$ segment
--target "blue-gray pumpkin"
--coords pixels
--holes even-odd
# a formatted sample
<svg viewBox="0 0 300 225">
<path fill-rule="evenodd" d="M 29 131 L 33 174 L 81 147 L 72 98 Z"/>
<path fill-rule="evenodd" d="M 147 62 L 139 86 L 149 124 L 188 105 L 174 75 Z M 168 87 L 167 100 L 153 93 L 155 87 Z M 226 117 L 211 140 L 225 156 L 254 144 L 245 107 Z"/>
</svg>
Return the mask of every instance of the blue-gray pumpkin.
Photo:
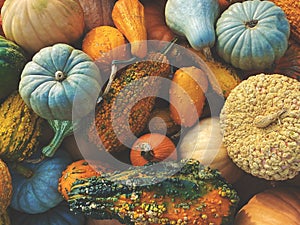
<svg viewBox="0 0 300 225">
<path fill-rule="evenodd" d="M 254 1 L 245 1 L 241 3 L 235 3 L 222 13 L 216 24 L 216 29 L 217 41 L 216 46 L 217 52 L 226 62 L 230 63 L 234 66 L 243 70 L 257 70 L 270 69 L 275 60 L 277 60 L 283 56 L 287 49 L 290 32 L 290 25 L 283 10 L 272 2 L 266 1 L 252 0 Z"/>
<path fill-rule="evenodd" d="M 20 212 L 16 210 L 11 209 L 10 208 L 9 213 L 11 220 L 11 225 L 66 225 L 84 225 L 85 223 L 85 217 L 81 214 L 75 214 L 69 210 L 69 207 L 66 201 L 64 201 L 55 207 L 50 209 L 47 211 L 43 213 L 35 214 L 29 214 Z"/>
<path fill-rule="evenodd" d="M 21 174 L 17 172 L 12 168 L 10 169 L 11 173 L 13 189 L 12 197 L 10 206 L 14 209 L 23 212 L 27 213 L 32 214 L 42 213 L 56 206 L 63 201 L 63 197 L 61 195 L 58 191 L 58 182 L 60 177 L 62 173 L 72 161 L 71 156 L 65 151 L 61 149 L 51 158 L 47 158 L 42 161 L 38 163 L 34 163 L 24 162 L 20 165 L 29 169 L 34 173 L 28 178 Z"/>
<path fill-rule="evenodd" d="M 40 117 L 51 120 L 70 120 L 83 117 L 94 109 L 96 102 L 103 85 L 103 81 L 99 69 L 92 59 L 84 52 L 69 45 L 61 43 L 51 46 L 43 48 L 33 56 L 32 60 L 26 64 L 22 72 L 19 87 L 19 91 L 21 96 L 27 105 L 33 109 Z"/>
</svg>

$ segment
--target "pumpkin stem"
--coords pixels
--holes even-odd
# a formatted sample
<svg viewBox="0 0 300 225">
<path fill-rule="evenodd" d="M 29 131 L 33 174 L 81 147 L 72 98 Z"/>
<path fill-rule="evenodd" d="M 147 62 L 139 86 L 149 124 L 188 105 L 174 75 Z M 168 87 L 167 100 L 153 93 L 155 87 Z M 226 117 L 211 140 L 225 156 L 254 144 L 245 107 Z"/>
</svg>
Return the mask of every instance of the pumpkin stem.
<svg viewBox="0 0 300 225">
<path fill-rule="evenodd" d="M 281 109 L 278 111 L 277 112 L 262 116 L 263 115 L 256 116 L 253 122 L 254 125 L 258 128 L 264 128 L 268 126 L 272 123 L 279 119 L 287 110 L 285 109 Z"/>
<path fill-rule="evenodd" d="M 66 77 L 64 73 L 61 71 L 56 71 L 55 74 L 55 80 L 59 81 L 63 81 Z"/>
<path fill-rule="evenodd" d="M 54 130 L 55 134 L 51 141 L 47 146 L 43 147 L 42 152 L 44 156 L 48 157 L 52 157 L 60 146 L 65 137 L 71 135 L 76 128 L 77 130 L 79 123 L 79 121 L 75 121 L 75 122 L 67 120 L 48 120 L 48 122 L 52 128 Z"/>
<path fill-rule="evenodd" d="M 141 155 L 144 159 L 148 161 L 152 161 L 154 158 L 154 152 L 151 145 L 148 143 L 143 143 L 145 142 L 141 143 L 140 142 L 139 147 L 141 150 Z"/>
<path fill-rule="evenodd" d="M 253 28 L 257 25 L 258 21 L 259 20 L 250 20 L 252 21 L 248 21 L 245 23 L 246 27 L 251 28 Z"/>
<path fill-rule="evenodd" d="M 24 166 L 17 162 L 16 162 L 12 164 L 12 169 L 19 173 L 20 174 L 27 178 L 29 178 L 33 176 L 33 171 L 30 169 Z"/>
</svg>

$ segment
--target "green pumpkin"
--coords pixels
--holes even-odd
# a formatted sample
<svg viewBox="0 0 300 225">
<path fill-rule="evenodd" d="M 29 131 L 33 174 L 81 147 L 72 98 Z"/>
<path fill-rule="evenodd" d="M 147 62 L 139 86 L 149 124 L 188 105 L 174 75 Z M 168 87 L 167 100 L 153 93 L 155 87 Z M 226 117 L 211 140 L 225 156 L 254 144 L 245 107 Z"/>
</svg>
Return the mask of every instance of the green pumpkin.
<svg viewBox="0 0 300 225">
<path fill-rule="evenodd" d="M 65 151 L 61 149 L 51 158 L 47 158 L 40 162 L 36 163 L 22 162 L 20 165 L 24 168 L 26 168 L 32 171 L 32 174 L 26 173 L 31 176 L 25 176 L 12 168 L 10 164 L 9 166 L 11 173 L 13 190 L 11 202 L 10 206 L 14 209 L 22 212 L 32 214 L 43 213 L 56 206 L 63 201 L 63 197 L 58 191 L 58 182 L 60 177 L 62 173 L 72 161 L 71 156 Z"/>
<path fill-rule="evenodd" d="M 269 1 L 262 1 L 254 0 L 240 3 L 234 3 L 226 10 L 225 10 L 217 21 L 216 26 L 217 41 L 216 46 L 217 52 L 226 62 L 230 63 L 234 66 L 243 70 L 261 70 L 271 68 L 273 62 L 283 56 L 288 46 L 288 41 L 290 33 L 290 26 L 285 14 L 281 8 Z"/>
<path fill-rule="evenodd" d="M 12 93 L 13 91 L 18 89 L 18 84 L 20 80 L 20 76 L 23 68 L 27 61 L 27 59 L 23 50 L 23 49 L 13 42 L 4 38 L 3 36 L 0 36 L 0 100 L 4 99 Z"/>
<path fill-rule="evenodd" d="M 165 7 L 165 11 L 166 23 L 170 28 L 174 32 L 178 34 L 186 37 L 189 43 L 194 49 L 199 50 L 210 48 L 214 46 L 215 42 L 215 30 L 214 26 L 220 11 L 218 0 L 187 0 L 168 0 Z"/>
<path fill-rule="evenodd" d="M 80 118 L 86 115 L 94 108 L 103 84 L 100 72 L 97 66 L 87 54 L 80 50 L 74 48 L 66 44 L 60 43 L 42 49 L 32 57 L 32 61 L 28 62 L 22 72 L 19 87 L 20 94 L 28 106 L 29 106 L 40 116 L 49 120 L 71 120 L 75 118 Z"/>
<path fill-rule="evenodd" d="M 11 217 L 11 225 L 66 225 L 84 225 L 85 223 L 85 217 L 81 214 L 76 214 L 70 211 L 69 207 L 66 201 L 64 201 L 57 206 L 43 213 L 35 214 L 30 214 L 24 213 L 11 209 L 9 210 L 9 214 Z"/>
</svg>

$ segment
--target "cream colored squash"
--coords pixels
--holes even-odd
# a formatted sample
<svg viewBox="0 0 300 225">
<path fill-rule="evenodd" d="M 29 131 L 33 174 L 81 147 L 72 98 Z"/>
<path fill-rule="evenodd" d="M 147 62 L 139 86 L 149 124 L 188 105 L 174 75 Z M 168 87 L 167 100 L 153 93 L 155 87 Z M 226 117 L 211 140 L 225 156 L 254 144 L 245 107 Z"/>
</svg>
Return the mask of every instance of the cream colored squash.
<svg viewBox="0 0 300 225">
<path fill-rule="evenodd" d="M 229 183 L 233 183 L 239 179 L 244 172 L 236 166 L 229 157 L 225 148 L 222 142 L 222 135 L 220 129 L 219 118 L 215 117 L 208 117 L 210 118 L 201 119 L 198 124 L 193 127 L 187 131 L 180 142 L 178 149 L 178 156 L 180 159 L 187 158 L 193 158 L 199 160 L 202 164 L 210 166 L 211 168 L 219 170 L 221 174 Z"/>
</svg>

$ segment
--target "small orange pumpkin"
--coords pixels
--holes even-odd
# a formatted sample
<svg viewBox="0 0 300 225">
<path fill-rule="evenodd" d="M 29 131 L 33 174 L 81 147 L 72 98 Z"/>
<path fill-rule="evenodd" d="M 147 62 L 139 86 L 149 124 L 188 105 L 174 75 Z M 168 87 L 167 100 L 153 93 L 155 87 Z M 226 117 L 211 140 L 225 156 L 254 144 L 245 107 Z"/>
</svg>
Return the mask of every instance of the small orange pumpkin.
<svg viewBox="0 0 300 225">
<path fill-rule="evenodd" d="M 87 161 L 83 159 L 74 162 L 69 165 L 63 172 L 58 184 L 58 190 L 67 201 L 68 199 L 68 193 L 70 190 L 73 183 L 78 179 L 86 178 L 99 175 L 103 172 L 108 171 L 108 168 L 103 167 L 95 162 L 91 162 L 93 163 L 91 164 Z"/>
<path fill-rule="evenodd" d="M 175 144 L 166 136 L 162 134 L 154 133 L 147 133 L 138 138 L 133 145 L 130 152 L 130 160 L 132 165 L 137 166 L 142 166 L 150 162 L 157 162 L 162 161 L 167 159 L 170 160 L 177 160 L 177 153 Z"/>
</svg>

